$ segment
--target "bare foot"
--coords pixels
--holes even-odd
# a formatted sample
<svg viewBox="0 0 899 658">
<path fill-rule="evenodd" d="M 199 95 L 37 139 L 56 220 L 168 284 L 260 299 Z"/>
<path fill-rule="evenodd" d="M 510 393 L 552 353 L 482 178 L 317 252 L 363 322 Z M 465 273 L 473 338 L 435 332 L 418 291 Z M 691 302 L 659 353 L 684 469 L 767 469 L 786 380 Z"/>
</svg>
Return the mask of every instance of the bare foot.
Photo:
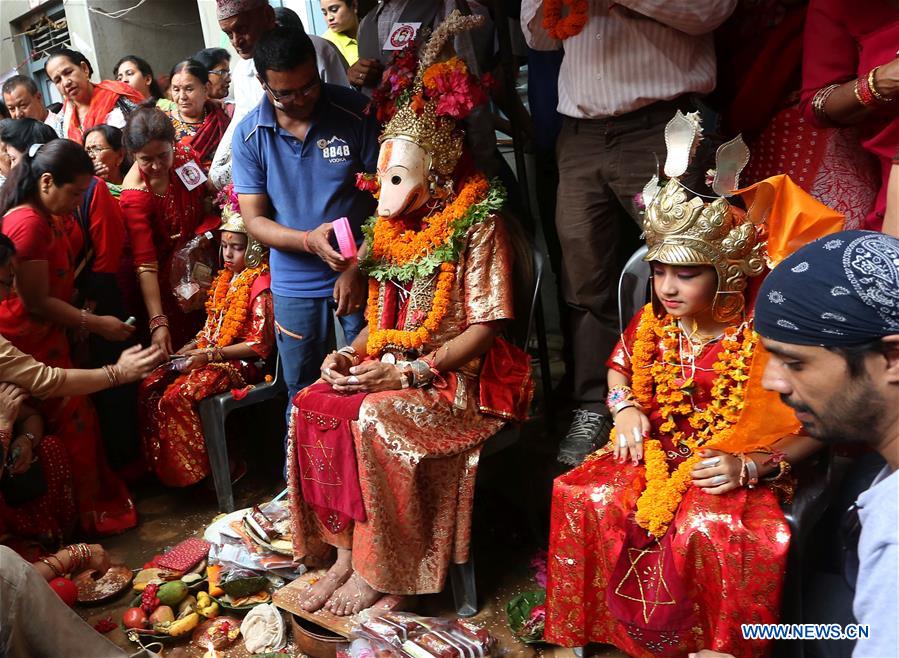
<svg viewBox="0 0 899 658">
<path fill-rule="evenodd" d="M 351 616 L 374 605 L 383 595 L 369 586 L 356 572 L 338 589 L 334 593 L 325 605 L 325 609 L 338 616 Z"/>
<path fill-rule="evenodd" d="M 379 613 L 395 611 L 401 611 L 410 609 L 416 597 L 412 596 L 396 595 L 388 594 L 390 595 L 383 595 L 375 604 L 370 607 L 371 611 Z"/>
<path fill-rule="evenodd" d="M 308 612 L 314 612 L 320 609 L 349 578 L 353 574 L 352 567 L 351 551 L 345 550 L 338 550 L 337 560 L 323 577 L 306 590 L 300 602 L 301 608 Z"/>
</svg>

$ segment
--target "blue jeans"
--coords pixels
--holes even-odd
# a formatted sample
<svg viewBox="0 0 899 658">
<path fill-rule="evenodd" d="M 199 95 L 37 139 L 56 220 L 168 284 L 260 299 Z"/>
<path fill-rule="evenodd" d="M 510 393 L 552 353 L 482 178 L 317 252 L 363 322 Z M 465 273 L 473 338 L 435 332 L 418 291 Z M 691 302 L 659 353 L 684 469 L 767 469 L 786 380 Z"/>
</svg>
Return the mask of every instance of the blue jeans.
<svg viewBox="0 0 899 658">
<path fill-rule="evenodd" d="M 296 298 L 273 295 L 276 341 L 283 373 L 291 402 L 298 391 L 315 382 L 320 377 L 320 368 L 325 356 L 335 346 L 335 329 L 333 320 L 335 304 L 331 297 L 317 298 Z M 347 344 L 351 343 L 365 326 L 364 311 L 339 317 Z"/>
</svg>

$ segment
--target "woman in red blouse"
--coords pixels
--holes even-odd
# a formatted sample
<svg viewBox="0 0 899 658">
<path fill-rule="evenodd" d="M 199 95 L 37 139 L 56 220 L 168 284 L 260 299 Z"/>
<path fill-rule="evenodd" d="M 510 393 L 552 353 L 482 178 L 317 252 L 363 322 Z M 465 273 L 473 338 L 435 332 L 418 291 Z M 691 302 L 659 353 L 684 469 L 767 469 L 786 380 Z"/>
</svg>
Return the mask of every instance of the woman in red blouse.
<svg viewBox="0 0 899 658">
<path fill-rule="evenodd" d="M 810 0 L 804 33 L 803 78 L 802 105 L 805 118 L 819 126 L 860 124 L 862 147 L 881 160 L 882 184 L 874 209 L 867 217 L 863 228 L 881 230 L 886 203 L 887 182 L 893 157 L 899 145 L 899 33 L 899 0 L 869 0 L 861 3 L 848 0 Z"/>
<path fill-rule="evenodd" d="M 133 259 L 148 317 L 152 342 L 169 354 L 173 353 L 173 344 L 182 345 L 196 334 L 205 319 L 202 312 L 183 313 L 174 296 L 170 280 L 171 260 L 176 250 L 192 237 L 217 227 L 220 221 L 218 216 L 206 213 L 205 185 L 199 184 L 191 190 L 176 170 L 199 160 L 189 146 L 175 146 L 175 129 L 165 114 L 154 107 L 143 107 L 132 113 L 124 132 L 124 144 L 136 162 L 124 180 L 120 202 L 129 236 Z"/>
<path fill-rule="evenodd" d="M 18 256 L 16 290 L 0 303 L 0 332 L 18 348 L 49 365 L 67 368 L 72 366 L 66 334 L 66 329 L 86 331 L 112 341 L 123 341 L 133 334 L 134 328 L 112 316 L 95 315 L 72 306 L 75 258 L 82 245 L 77 231 L 72 230 L 72 214 L 92 181 L 93 164 L 80 145 L 68 140 L 57 140 L 33 150 L 13 169 L 0 199 L 2 230 L 14 243 Z M 72 466 L 81 530 L 93 534 L 109 534 L 119 532 L 136 525 L 136 513 L 126 487 L 109 469 L 102 446 L 96 413 L 88 398 L 80 396 L 42 403 L 40 410 L 49 428 L 65 445 Z"/>
</svg>

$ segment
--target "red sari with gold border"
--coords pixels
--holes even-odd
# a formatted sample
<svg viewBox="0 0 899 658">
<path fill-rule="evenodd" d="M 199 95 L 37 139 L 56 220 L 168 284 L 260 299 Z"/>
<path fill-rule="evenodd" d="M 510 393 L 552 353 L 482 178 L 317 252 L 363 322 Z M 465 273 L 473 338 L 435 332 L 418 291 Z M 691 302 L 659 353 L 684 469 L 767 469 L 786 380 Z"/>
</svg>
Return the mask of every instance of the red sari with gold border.
<svg viewBox="0 0 899 658">
<path fill-rule="evenodd" d="M 742 639 L 741 623 L 777 623 L 790 533 L 776 496 L 769 488 L 739 489 L 717 496 L 689 486 L 665 535 L 656 541 L 633 520 L 637 502 L 645 486 L 644 466 L 616 462 L 610 448 L 604 448 L 555 481 L 552 504 L 547 593 L 546 641 L 565 646 L 581 646 L 591 642 L 613 644 L 633 657 L 680 656 L 704 648 L 727 652 L 739 657 L 767 656 L 770 643 Z M 719 340 L 707 346 L 696 359 L 694 402 L 699 407 L 707 406 L 716 374 L 713 369 L 722 348 Z M 608 366 L 630 378 L 632 353 L 639 319 L 638 313 L 611 356 Z M 691 455 L 689 448 L 673 444 L 671 436 L 659 433 L 662 420 L 656 407 L 648 410 L 653 435 L 666 450 L 670 471 Z M 687 421 L 680 420 L 678 430 L 691 434 Z"/>
</svg>

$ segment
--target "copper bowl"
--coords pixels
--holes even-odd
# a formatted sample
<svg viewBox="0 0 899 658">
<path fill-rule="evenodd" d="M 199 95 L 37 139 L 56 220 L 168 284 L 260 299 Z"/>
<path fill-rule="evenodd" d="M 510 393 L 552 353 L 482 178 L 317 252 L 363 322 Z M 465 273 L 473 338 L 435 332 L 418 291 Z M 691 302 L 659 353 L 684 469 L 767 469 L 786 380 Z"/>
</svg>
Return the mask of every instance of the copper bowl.
<svg viewBox="0 0 899 658">
<path fill-rule="evenodd" d="M 315 624 L 296 615 L 291 615 L 291 624 L 294 641 L 299 649 L 313 658 L 336 658 L 337 646 L 349 642 L 346 638 Z"/>
</svg>

